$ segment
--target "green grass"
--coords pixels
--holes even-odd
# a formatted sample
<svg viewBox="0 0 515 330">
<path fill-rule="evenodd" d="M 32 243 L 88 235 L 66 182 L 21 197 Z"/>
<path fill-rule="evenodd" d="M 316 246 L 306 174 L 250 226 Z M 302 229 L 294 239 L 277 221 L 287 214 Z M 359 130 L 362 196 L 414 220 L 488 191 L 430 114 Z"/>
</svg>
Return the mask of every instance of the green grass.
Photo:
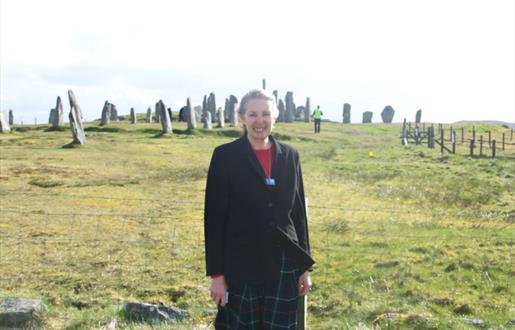
<svg viewBox="0 0 515 330">
<path fill-rule="evenodd" d="M 492 329 L 509 329 L 508 322 L 515 319 L 514 258 L 515 230 L 515 151 L 498 152 L 498 159 L 468 157 L 468 147 L 459 145 L 457 155 L 440 154 L 439 148 L 429 150 L 426 145 L 401 147 L 399 125 L 347 125 L 323 123 L 322 134 L 312 135 L 312 124 L 297 123 L 276 125 L 276 137 L 300 150 L 306 193 L 309 200 L 310 231 L 313 255 L 317 263 L 313 274 L 314 287 L 308 298 L 308 323 L 312 329 L 371 329 L 375 327 L 398 329 L 463 329 L 474 328 L 463 319 L 479 319 Z M 132 301 L 171 305 L 188 310 L 191 316 L 187 321 L 174 327 L 189 329 L 211 323 L 215 309 L 210 302 L 207 290 L 209 282 L 204 276 L 203 243 L 203 201 L 206 173 L 213 147 L 239 136 L 239 128 L 188 131 L 184 123 L 173 122 L 174 136 L 161 136 L 159 124 L 120 122 L 102 128 L 96 123 L 86 124 L 87 143 L 80 148 L 64 149 L 72 139 L 69 130 L 47 131 L 48 125 L 15 127 L 11 133 L 0 135 L 0 263 L 0 298 L 10 295 L 42 299 L 48 307 L 43 319 L 48 328 L 86 329 L 98 328 L 116 318 L 119 328 L 140 329 L 170 328 L 168 324 L 143 324 L 126 320 L 122 310 L 124 303 Z M 505 129 L 491 125 L 475 127 L 477 132 L 491 130 L 497 138 Z"/>
</svg>

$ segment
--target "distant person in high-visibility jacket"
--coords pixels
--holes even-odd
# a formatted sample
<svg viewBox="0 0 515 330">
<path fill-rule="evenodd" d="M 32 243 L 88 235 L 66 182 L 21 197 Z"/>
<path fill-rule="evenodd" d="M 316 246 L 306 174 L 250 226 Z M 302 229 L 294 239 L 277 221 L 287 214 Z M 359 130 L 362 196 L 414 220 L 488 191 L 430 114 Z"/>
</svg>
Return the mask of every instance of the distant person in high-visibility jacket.
<svg viewBox="0 0 515 330">
<path fill-rule="evenodd" d="M 314 119 L 314 133 L 320 133 L 321 119 L 323 113 L 320 109 L 320 107 L 318 104 L 317 106 L 313 112 L 312 116 Z"/>
</svg>

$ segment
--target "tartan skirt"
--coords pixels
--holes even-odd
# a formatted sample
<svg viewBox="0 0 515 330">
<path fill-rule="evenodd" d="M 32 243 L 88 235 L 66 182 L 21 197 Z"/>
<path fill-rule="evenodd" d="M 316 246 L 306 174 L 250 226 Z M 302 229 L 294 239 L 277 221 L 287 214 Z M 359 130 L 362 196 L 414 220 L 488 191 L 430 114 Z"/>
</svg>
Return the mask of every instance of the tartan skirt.
<svg viewBox="0 0 515 330">
<path fill-rule="evenodd" d="M 223 307 L 219 307 L 215 322 L 215 329 L 220 330 L 235 330 L 290 329 L 294 330 L 297 326 L 297 310 L 299 297 L 298 290 L 298 277 L 297 270 L 293 268 L 291 261 L 283 255 L 280 275 L 277 281 L 273 283 L 233 285 L 229 287 L 229 294 L 228 303 Z"/>
</svg>

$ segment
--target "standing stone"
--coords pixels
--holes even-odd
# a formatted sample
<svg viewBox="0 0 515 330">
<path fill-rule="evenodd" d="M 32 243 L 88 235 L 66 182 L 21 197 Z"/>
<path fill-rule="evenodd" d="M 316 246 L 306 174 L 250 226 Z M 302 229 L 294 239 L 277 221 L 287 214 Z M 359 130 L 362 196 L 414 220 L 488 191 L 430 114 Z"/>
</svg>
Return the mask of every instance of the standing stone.
<svg viewBox="0 0 515 330">
<path fill-rule="evenodd" d="M 417 124 L 421 123 L 421 119 L 422 111 L 420 108 L 419 110 L 417 110 L 416 114 L 416 118 L 415 123 Z"/>
<path fill-rule="evenodd" d="M 0 301 L 0 329 L 35 329 L 44 328 L 41 322 L 42 319 L 43 305 L 41 300 L 35 300 L 13 297 L 8 297 Z"/>
<path fill-rule="evenodd" d="M 343 108 L 343 123 L 349 124 L 351 121 L 351 105 L 348 103 L 344 103 Z"/>
<path fill-rule="evenodd" d="M 168 114 L 167 110 L 162 100 L 161 100 L 157 103 L 160 120 L 161 118 L 162 131 L 164 134 L 168 134 L 173 133 L 172 131 L 172 127 L 169 115 Z"/>
<path fill-rule="evenodd" d="M 277 106 L 278 103 L 278 92 L 279 91 L 275 90 L 274 89 L 273 94 L 275 98 L 275 102 Z"/>
<path fill-rule="evenodd" d="M 363 116 L 362 123 L 372 123 L 372 120 L 373 112 L 369 111 L 365 111 L 367 112 L 363 112 Z"/>
<path fill-rule="evenodd" d="M 152 121 L 152 112 L 151 107 L 148 107 L 146 117 L 146 121 L 147 123 L 151 123 Z"/>
<path fill-rule="evenodd" d="M 160 123 L 161 122 L 160 105 L 158 101 L 155 105 L 155 121 L 156 123 Z"/>
<path fill-rule="evenodd" d="M 101 121 L 100 125 L 105 126 L 110 124 L 112 107 L 112 104 L 109 103 L 107 99 L 104 104 L 104 106 L 102 110 Z"/>
<path fill-rule="evenodd" d="M 223 109 L 224 115 L 224 122 L 227 121 L 229 121 L 228 115 L 229 107 L 229 99 L 227 98 L 225 98 L 224 111 Z"/>
<path fill-rule="evenodd" d="M 231 124 L 229 124 L 233 127 L 237 127 L 238 115 L 236 112 L 238 101 L 238 100 L 234 95 L 230 95 L 229 98 L 229 105 L 228 107 L 229 117 L 228 119 Z"/>
<path fill-rule="evenodd" d="M 195 115 L 195 119 L 197 123 L 200 122 L 201 122 L 202 114 L 202 106 L 198 105 L 193 107 Z"/>
<path fill-rule="evenodd" d="M 207 111 L 205 114 L 205 115 L 202 120 L 203 124 L 203 128 L 206 129 L 210 130 L 212 129 L 211 112 Z"/>
<path fill-rule="evenodd" d="M 53 128 L 57 128 L 63 125 L 63 105 L 60 96 L 58 96 L 56 100 L 56 107 L 53 111 L 52 121 L 51 123 Z"/>
<path fill-rule="evenodd" d="M 294 122 L 295 118 L 295 111 L 293 97 L 293 92 L 289 91 L 286 93 L 285 100 L 285 104 L 286 108 L 285 110 L 284 121 L 288 123 Z"/>
<path fill-rule="evenodd" d="M 385 107 L 381 113 L 381 116 L 383 123 L 392 123 L 395 111 L 390 105 L 389 105 Z"/>
<path fill-rule="evenodd" d="M 8 124 L 12 126 L 13 124 L 14 126 L 14 118 L 12 109 L 10 109 L 8 115 L 9 119 L 8 117 L 9 121 L 8 119 Z"/>
<path fill-rule="evenodd" d="M 265 90 L 266 90 L 266 79 L 262 79 L 262 89 Z"/>
<path fill-rule="evenodd" d="M 136 115 L 133 107 L 132 109 L 131 107 L 130 112 L 130 116 L 131 124 L 136 124 L 137 120 Z"/>
<path fill-rule="evenodd" d="M 306 99 L 306 103 L 304 111 L 304 122 L 308 123 L 310 122 L 311 114 L 310 98 L 308 96 Z"/>
<path fill-rule="evenodd" d="M 5 118 L 3 113 L 1 111 L 0 114 L 0 133 L 6 133 L 10 132 L 10 127 L 7 120 Z"/>
<path fill-rule="evenodd" d="M 215 95 L 212 91 L 209 96 L 207 100 L 207 111 L 210 112 L 211 116 L 210 118 L 212 119 L 216 118 L 216 104 Z"/>
<path fill-rule="evenodd" d="M 277 121 L 280 122 L 284 122 L 285 120 L 285 107 L 284 103 L 282 99 L 279 99 L 278 108 L 279 115 L 278 116 Z"/>
<path fill-rule="evenodd" d="M 196 128 L 196 118 L 195 111 L 192 106 L 191 103 L 190 98 L 187 98 L 186 111 L 186 119 L 188 127 L 188 130 L 191 130 Z"/>
<path fill-rule="evenodd" d="M 110 120 L 115 121 L 119 121 L 117 107 L 116 109 L 116 105 L 112 104 L 111 105 Z"/>
<path fill-rule="evenodd" d="M 72 133 L 73 139 L 73 144 L 83 144 L 86 142 L 86 138 L 82 122 L 82 112 L 79 105 L 76 100 L 75 96 L 72 90 L 68 90 L 68 95 L 71 109 L 69 115 L 69 121 Z"/>
<path fill-rule="evenodd" d="M 225 119 L 224 110 L 220 107 L 218 110 L 218 127 L 220 128 L 224 128 L 225 124 Z M 227 99 L 225 100 L 228 101 Z M 227 102 L 226 103 L 227 106 Z"/>
<path fill-rule="evenodd" d="M 168 107 L 167 110 L 169 117 L 170 121 L 174 120 L 173 119 L 173 115 L 172 111 L 170 107 Z"/>
<path fill-rule="evenodd" d="M 50 109 L 49 117 L 48 122 L 48 124 L 52 124 L 53 120 L 53 116 L 54 116 L 55 109 L 51 108 L 53 109 Z"/>
</svg>

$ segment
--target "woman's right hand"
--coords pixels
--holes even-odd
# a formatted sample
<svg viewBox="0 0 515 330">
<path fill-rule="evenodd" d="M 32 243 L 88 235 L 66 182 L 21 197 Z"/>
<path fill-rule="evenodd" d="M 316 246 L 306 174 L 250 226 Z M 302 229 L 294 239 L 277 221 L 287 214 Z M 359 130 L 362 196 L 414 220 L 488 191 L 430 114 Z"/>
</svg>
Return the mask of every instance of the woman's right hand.
<svg viewBox="0 0 515 330">
<path fill-rule="evenodd" d="M 227 285 L 225 281 L 225 277 L 222 275 L 220 275 L 213 278 L 211 283 L 210 290 L 211 297 L 216 304 L 218 304 L 223 307 L 226 305 L 227 301 Z"/>
</svg>

